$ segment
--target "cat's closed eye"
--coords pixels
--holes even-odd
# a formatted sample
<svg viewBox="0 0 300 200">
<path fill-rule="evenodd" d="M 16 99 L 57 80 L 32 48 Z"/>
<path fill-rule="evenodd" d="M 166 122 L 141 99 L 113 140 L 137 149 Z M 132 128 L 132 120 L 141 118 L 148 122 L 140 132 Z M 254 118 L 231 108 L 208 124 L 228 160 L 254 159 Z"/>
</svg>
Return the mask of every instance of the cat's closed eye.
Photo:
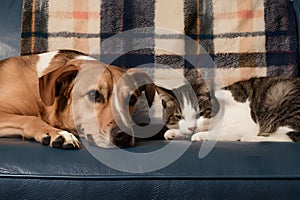
<svg viewBox="0 0 300 200">
<path fill-rule="evenodd" d="M 167 106 L 166 101 L 162 100 L 162 104 L 163 108 L 166 108 Z"/>
<path fill-rule="evenodd" d="M 180 120 L 185 118 L 181 115 L 177 114 L 173 115 L 178 119 Z"/>
</svg>

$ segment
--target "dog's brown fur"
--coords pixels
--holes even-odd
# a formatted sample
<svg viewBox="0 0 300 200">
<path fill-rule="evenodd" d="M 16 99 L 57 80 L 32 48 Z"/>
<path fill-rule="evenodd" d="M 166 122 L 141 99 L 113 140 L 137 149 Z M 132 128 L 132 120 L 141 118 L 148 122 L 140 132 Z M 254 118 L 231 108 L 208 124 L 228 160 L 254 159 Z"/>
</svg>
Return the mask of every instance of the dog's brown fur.
<svg viewBox="0 0 300 200">
<path fill-rule="evenodd" d="M 117 102 L 123 102 L 126 95 L 128 95 L 130 88 L 125 86 L 135 83 L 137 79 L 150 81 L 150 77 L 140 70 L 133 69 L 126 71 L 117 67 L 107 65 L 98 61 L 86 59 L 82 53 L 73 51 L 59 51 L 51 60 L 46 68 L 42 71 L 38 72 L 37 66 L 44 55 L 36 55 L 10 58 L 0 62 L 0 137 L 20 136 L 24 138 L 33 139 L 45 145 L 62 148 L 80 148 L 80 143 L 74 135 L 78 136 L 78 130 L 88 136 L 92 136 L 96 145 L 103 147 L 124 146 L 129 146 L 134 144 L 134 140 L 132 136 L 127 136 L 118 126 L 115 119 L 119 117 L 122 113 L 113 114 L 114 107 L 113 92 L 116 83 L 121 80 L 119 91 L 125 91 L 128 93 L 117 92 Z M 144 87 L 140 87 L 131 93 L 137 99 L 143 90 L 145 92 L 149 105 L 152 103 L 155 91 L 153 84 L 146 84 L 145 81 Z M 92 102 L 85 96 L 92 90 L 97 90 L 105 98 L 100 102 Z M 88 130 L 90 121 L 89 116 L 96 116 L 96 120 L 99 126 L 98 130 Z M 91 86 L 85 79 L 87 76 L 96 80 L 96 85 Z M 134 112 L 136 104 L 129 106 L 130 114 Z M 73 106 L 81 106 L 75 113 Z M 72 94 L 75 87 L 76 93 Z"/>
</svg>

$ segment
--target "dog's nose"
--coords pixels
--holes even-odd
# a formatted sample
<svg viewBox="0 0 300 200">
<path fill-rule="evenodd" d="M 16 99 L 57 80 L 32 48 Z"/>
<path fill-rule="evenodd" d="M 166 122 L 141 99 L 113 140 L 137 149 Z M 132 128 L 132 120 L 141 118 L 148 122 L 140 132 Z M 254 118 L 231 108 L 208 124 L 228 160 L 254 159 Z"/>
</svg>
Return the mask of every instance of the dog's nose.
<svg viewBox="0 0 300 200">
<path fill-rule="evenodd" d="M 121 128 L 116 127 L 111 130 L 111 135 L 112 141 L 116 146 L 121 147 L 126 147 L 131 146 L 135 143 L 133 141 L 133 137 L 130 135 L 129 135 L 120 129 Z"/>
</svg>

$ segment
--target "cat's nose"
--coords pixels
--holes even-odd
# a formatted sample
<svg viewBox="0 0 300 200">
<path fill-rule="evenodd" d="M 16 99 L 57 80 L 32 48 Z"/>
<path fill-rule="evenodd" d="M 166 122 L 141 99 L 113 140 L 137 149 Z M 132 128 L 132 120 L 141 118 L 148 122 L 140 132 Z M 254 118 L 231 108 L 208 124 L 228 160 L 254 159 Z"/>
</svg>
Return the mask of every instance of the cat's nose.
<svg viewBox="0 0 300 200">
<path fill-rule="evenodd" d="M 195 131 L 197 127 L 189 127 L 188 130 L 192 131 L 190 132 L 195 132 Z"/>
</svg>

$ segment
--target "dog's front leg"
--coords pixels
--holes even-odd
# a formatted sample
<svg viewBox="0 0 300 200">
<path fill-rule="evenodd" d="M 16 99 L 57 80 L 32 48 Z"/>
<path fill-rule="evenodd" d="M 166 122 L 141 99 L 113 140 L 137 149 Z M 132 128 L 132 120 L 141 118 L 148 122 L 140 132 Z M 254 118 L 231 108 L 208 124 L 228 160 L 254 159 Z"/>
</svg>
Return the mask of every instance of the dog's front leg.
<svg viewBox="0 0 300 200">
<path fill-rule="evenodd" d="M 73 149 L 80 148 L 80 143 L 76 137 L 71 133 L 52 127 L 38 117 L 33 116 L 29 116 L 6 114 L 0 113 L 0 137 L 7 137 L 20 136 L 27 139 L 33 139 L 39 142 L 44 145 L 47 145 L 58 148 L 64 148 Z"/>
</svg>

